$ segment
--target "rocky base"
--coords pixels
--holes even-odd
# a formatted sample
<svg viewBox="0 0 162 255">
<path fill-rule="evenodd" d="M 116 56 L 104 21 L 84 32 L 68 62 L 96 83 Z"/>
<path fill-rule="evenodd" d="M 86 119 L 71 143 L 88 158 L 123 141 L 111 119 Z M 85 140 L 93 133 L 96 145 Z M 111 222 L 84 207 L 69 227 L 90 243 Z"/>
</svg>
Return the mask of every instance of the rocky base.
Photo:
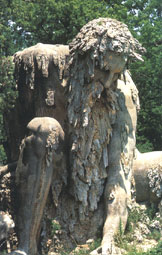
<svg viewBox="0 0 162 255">
<path fill-rule="evenodd" d="M 146 252 L 155 247 L 158 243 L 161 237 L 160 233 L 161 229 L 160 222 L 160 215 L 158 209 L 153 206 L 149 206 L 145 203 L 138 204 L 134 202 L 130 210 L 128 222 L 125 234 L 119 232 L 115 239 L 116 243 L 114 244 L 116 245 L 114 253 L 118 254 L 125 255 L 129 252 L 135 248 L 138 251 L 142 252 Z M 99 241 L 91 239 L 86 242 L 86 243 L 81 245 L 77 245 L 76 248 L 70 251 L 64 250 L 63 247 L 64 245 L 57 246 L 54 250 L 50 249 L 48 253 L 42 253 L 45 255 L 63 255 L 61 254 L 75 255 L 79 254 L 92 255 L 102 254 L 102 249 Z M 54 237 L 56 240 L 56 235 L 60 232 L 58 231 Z"/>
</svg>

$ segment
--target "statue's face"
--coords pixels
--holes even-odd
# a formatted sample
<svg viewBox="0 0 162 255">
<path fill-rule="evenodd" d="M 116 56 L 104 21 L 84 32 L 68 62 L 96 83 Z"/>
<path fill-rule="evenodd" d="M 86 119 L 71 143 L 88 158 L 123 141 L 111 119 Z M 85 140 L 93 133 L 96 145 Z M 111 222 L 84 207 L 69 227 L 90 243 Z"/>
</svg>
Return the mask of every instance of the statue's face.
<svg viewBox="0 0 162 255">
<path fill-rule="evenodd" d="M 104 69 L 107 70 L 108 70 L 108 75 L 107 79 L 105 83 L 105 88 L 109 88 L 114 81 L 118 79 L 118 74 L 119 74 L 123 71 L 127 61 L 127 59 L 124 59 L 124 57 L 120 55 L 116 55 L 114 52 L 110 52 L 109 50 L 104 58 Z"/>
</svg>

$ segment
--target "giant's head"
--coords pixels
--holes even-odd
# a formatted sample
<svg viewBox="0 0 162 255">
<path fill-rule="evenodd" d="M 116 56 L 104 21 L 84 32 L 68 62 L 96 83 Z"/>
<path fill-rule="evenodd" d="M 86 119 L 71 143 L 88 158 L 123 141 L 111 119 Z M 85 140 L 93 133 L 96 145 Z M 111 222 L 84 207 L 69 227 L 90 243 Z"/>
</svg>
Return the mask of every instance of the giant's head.
<svg viewBox="0 0 162 255">
<path fill-rule="evenodd" d="M 81 69 L 80 67 L 80 72 L 83 72 L 83 69 L 86 70 L 84 74 L 84 80 L 90 81 L 94 76 L 95 68 L 98 68 L 102 70 L 107 71 L 108 78 L 105 86 L 107 89 L 111 84 L 114 78 L 114 75 L 119 74 L 125 69 L 125 67 L 129 60 L 142 60 L 140 53 L 143 53 L 145 50 L 141 45 L 132 35 L 128 29 L 127 25 L 124 24 L 114 19 L 108 18 L 100 18 L 91 21 L 83 27 L 75 38 L 70 44 L 71 66 L 75 73 L 76 68 L 77 70 L 78 63 L 84 63 Z"/>
</svg>

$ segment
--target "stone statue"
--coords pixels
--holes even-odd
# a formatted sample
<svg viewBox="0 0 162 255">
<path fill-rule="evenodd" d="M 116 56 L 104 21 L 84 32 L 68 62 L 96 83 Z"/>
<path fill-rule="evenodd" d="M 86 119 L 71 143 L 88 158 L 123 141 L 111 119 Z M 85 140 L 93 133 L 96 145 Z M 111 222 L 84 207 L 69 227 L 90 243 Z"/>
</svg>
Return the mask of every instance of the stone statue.
<svg viewBox="0 0 162 255">
<path fill-rule="evenodd" d="M 11 115 L 6 115 L 8 126 L 9 145 L 11 149 L 11 161 L 19 158 L 16 173 L 16 183 L 21 202 L 19 207 L 17 221 L 19 241 L 19 247 L 15 254 L 37 255 L 37 245 L 41 229 L 41 223 L 44 208 L 49 218 L 52 210 L 45 206 L 50 186 L 53 202 L 52 218 L 57 218 L 64 231 L 64 235 L 69 248 L 74 247 L 76 243 L 82 243 L 91 238 L 95 238 L 102 229 L 103 235 L 101 247 L 92 253 L 106 255 L 120 254 L 114 244 L 114 236 L 118 230 L 121 221 L 124 229 L 127 219 L 127 208 L 131 200 L 132 163 L 135 153 L 135 137 L 137 112 L 139 108 L 138 92 L 127 69 L 128 63 L 132 60 L 142 60 L 140 53 L 145 52 L 137 40 L 133 38 L 126 25 L 113 19 L 101 18 L 92 21 L 85 25 L 74 39 L 69 46 L 57 45 L 48 45 L 38 44 L 15 54 L 15 72 L 19 93 L 15 108 Z M 15 137 L 10 129 L 10 123 L 14 117 L 18 120 L 15 126 Z M 18 150 L 20 140 L 26 135 L 20 146 L 20 156 Z M 29 121 L 28 128 L 31 134 L 26 134 L 26 126 Z M 24 227 L 24 221 L 28 222 Z M 55 134 L 54 130 L 59 130 Z M 63 142 L 63 147 L 59 148 Z"/>
<path fill-rule="evenodd" d="M 135 136 L 137 117 L 137 110 L 139 109 L 138 92 L 135 85 L 132 80 L 128 72 L 126 72 L 125 80 L 118 80 L 117 90 L 119 109 L 117 112 L 116 121 L 114 124 L 112 136 L 109 146 L 109 160 L 108 177 L 105 189 L 105 194 L 106 218 L 103 230 L 102 250 L 102 254 L 120 254 L 119 249 L 114 248 L 114 235 L 118 233 L 119 229 L 119 226 L 121 223 L 124 230 L 126 226 L 128 213 L 127 209 L 131 201 L 131 192 L 132 170 L 132 165 L 134 156 L 135 144 Z"/>
<path fill-rule="evenodd" d="M 49 117 L 39 118 L 38 117 L 31 120 L 27 126 L 29 133 L 21 143 L 21 147 L 19 159 L 16 172 L 16 179 L 17 187 L 19 192 L 18 195 L 19 204 L 18 215 L 18 219 L 19 246 L 17 251 L 13 252 L 13 254 L 27 254 L 34 255 L 38 254 L 37 247 L 37 240 L 39 233 L 40 224 L 48 194 L 51 183 L 53 172 L 57 168 L 57 164 L 62 165 L 61 161 L 63 160 L 63 156 L 61 153 L 61 145 L 64 140 L 64 133 L 59 123 L 54 119 Z"/>
<path fill-rule="evenodd" d="M 102 193 L 104 193 L 104 203 L 105 211 L 103 216 L 104 218 L 103 237 L 100 251 L 103 255 L 108 254 L 120 254 L 114 247 L 113 239 L 119 228 L 119 224 L 121 219 L 124 230 L 127 219 L 127 208 L 128 204 L 131 199 L 131 191 L 132 165 L 135 146 L 136 118 L 139 107 L 138 92 L 128 72 L 125 71 L 127 62 L 132 58 L 142 59 L 134 51 L 142 49 L 140 44 L 133 38 L 125 25 L 114 20 L 101 18 L 93 21 L 85 25 L 70 45 L 70 74 L 71 72 L 68 112 L 69 121 L 73 130 L 71 156 L 73 160 L 71 161 L 72 177 L 74 181 L 75 194 L 77 198 L 81 203 L 80 208 L 80 220 L 84 221 L 88 212 L 95 212 L 98 206 Z M 97 251 L 92 253 L 94 255 Z"/>
</svg>

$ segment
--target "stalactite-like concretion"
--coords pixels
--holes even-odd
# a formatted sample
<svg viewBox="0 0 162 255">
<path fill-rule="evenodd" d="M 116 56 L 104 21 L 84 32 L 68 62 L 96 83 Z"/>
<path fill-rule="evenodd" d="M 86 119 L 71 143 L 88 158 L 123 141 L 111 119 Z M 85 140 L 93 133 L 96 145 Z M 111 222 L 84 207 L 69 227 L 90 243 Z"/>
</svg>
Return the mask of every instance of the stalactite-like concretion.
<svg viewBox="0 0 162 255">
<path fill-rule="evenodd" d="M 14 55 L 15 69 L 15 76 L 19 94 L 15 108 L 4 116 L 5 121 L 5 125 L 8 141 L 6 148 L 10 147 L 10 153 L 7 153 L 9 161 L 13 161 L 18 160 L 19 150 L 19 146 L 25 135 L 26 130 L 26 126 L 31 119 L 37 116 L 38 117 L 46 116 L 53 117 L 58 120 L 63 127 L 65 126 L 66 112 L 66 103 L 65 90 L 68 76 L 67 65 L 67 60 L 69 53 L 69 47 L 62 45 L 49 45 L 40 43 L 36 45 L 18 52 Z"/>
<path fill-rule="evenodd" d="M 105 194 L 105 220 L 102 245 L 102 254 L 115 254 L 115 249 L 111 248 L 111 244 L 113 247 L 113 238 L 119 226 L 121 217 L 125 226 L 127 215 L 127 207 L 130 194 L 132 171 L 132 163 L 135 144 L 136 118 L 138 102 L 138 93 L 128 73 L 125 72 L 126 64 L 131 60 L 141 60 L 141 56 L 137 52 L 145 51 L 138 42 L 133 38 L 126 25 L 112 19 L 101 18 L 92 21 L 85 25 L 70 45 L 70 80 L 68 102 L 68 115 L 71 133 L 71 141 L 70 164 L 72 175 L 72 193 L 79 202 L 79 216 L 81 223 L 98 209 L 99 203 L 102 199 L 103 191 Z M 116 201 L 110 207 L 108 196 Z M 124 73 L 123 81 L 119 82 L 121 73 Z M 117 211 L 116 200 L 120 205 Z M 107 184 L 105 190 L 105 182 L 107 179 Z M 112 162 L 116 167 L 111 166 Z M 114 224 L 111 222 L 113 218 Z"/>
<path fill-rule="evenodd" d="M 14 159 L 18 159 L 19 154 L 18 148 L 22 139 L 26 134 L 26 124 L 35 117 L 51 117 L 57 119 L 63 128 L 65 130 L 66 122 L 66 96 L 65 94 L 68 76 L 67 62 L 69 51 L 68 46 L 60 45 L 50 45 L 38 44 L 15 54 L 14 58 L 15 64 L 15 75 L 19 93 L 19 96 L 14 110 L 7 119 L 14 119 L 17 121 L 8 124 L 7 128 L 8 130 L 9 144 Z M 67 181 L 67 169 L 64 155 L 66 146 L 63 149 L 63 154 L 61 154 L 60 159 L 62 163 L 56 162 L 54 164 L 55 171 L 53 172 L 50 180 L 53 197 L 53 212 L 58 204 L 58 200 L 63 186 Z M 23 226 L 22 224 L 18 224 L 19 235 L 26 236 L 23 232 Z M 17 141 L 17 137 L 12 135 L 14 131 L 19 135 L 19 142 Z M 47 165 L 43 164 L 40 172 L 43 173 Z M 24 213 L 30 203 L 24 204 Z M 48 165 L 49 158 L 47 156 L 46 163 Z M 23 243 L 21 240 L 21 247 L 23 250 Z M 24 199 L 27 203 L 27 197 L 25 200 L 25 194 Z M 21 170 L 25 171 L 23 166 Z M 49 140 L 49 147 L 50 145 L 50 140 L 52 136 Z M 20 154 L 22 149 L 20 146 Z M 22 204 L 21 208 L 23 208 Z M 26 232 L 25 228 L 24 232 Z M 32 189 L 32 182 L 31 187 Z"/>
<path fill-rule="evenodd" d="M 34 46 L 33 46 L 15 54 L 14 58 L 15 64 L 15 74 L 18 86 L 21 106 L 24 107 L 24 111 L 28 113 L 28 110 L 33 117 L 38 116 L 46 116 L 55 117 L 62 125 L 65 118 L 66 99 L 64 93 L 65 95 L 65 88 L 67 84 L 67 59 L 69 54 L 69 50 L 68 46 L 60 45 L 48 45 L 40 43 Z"/>
<path fill-rule="evenodd" d="M 42 76 L 48 78 L 50 74 L 49 71 L 49 67 L 52 62 L 53 62 L 54 66 L 58 67 L 58 77 L 61 81 L 62 80 L 65 69 L 66 63 L 66 57 L 69 53 L 69 51 L 68 46 L 60 45 L 54 45 L 44 44 L 38 43 L 37 45 L 33 46 L 22 51 L 18 52 L 14 55 L 14 60 L 16 64 L 16 79 L 19 79 L 21 66 L 26 72 L 26 78 L 24 83 L 30 87 L 32 89 L 34 89 L 36 72 L 41 72 Z M 65 79 L 65 74 L 64 77 Z"/>
<path fill-rule="evenodd" d="M 51 45 L 38 43 L 37 45 L 33 46 L 15 54 L 15 74 L 16 74 L 19 91 L 19 95 L 20 103 L 25 115 L 27 114 L 27 118 L 26 121 L 28 122 L 34 117 L 42 117 L 46 116 L 55 118 L 60 124 L 65 131 L 66 127 L 66 121 L 67 117 L 66 108 L 67 106 L 66 89 L 68 78 L 68 65 L 67 65 L 69 53 L 69 47 L 64 45 Z M 54 203 L 57 204 L 59 195 L 63 184 L 66 183 L 67 175 L 67 171 L 66 166 L 53 174 L 52 188 L 54 200 Z"/>
<path fill-rule="evenodd" d="M 140 44 L 133 38 L 126 25 L 112 19 L 101 18 L 90 22 L 82 28 L 80 32 L 70 45 L 70 82 L 68 102 L 68 115 L 71 126 L 72 133 L 71 140 L 71 164 L 72 178 L 74 182 L 73 188 L 76 199 L 81 202 L 80 209 L 80 218 L 84 220 L 87 210 L 95 211 L 103 193 L 105 180 L 107 176 L 107 171 L 109 162 L 108 155 L 108 146 L 112 133 L 112 126 L 115 121 L 118 108 L 116 88 L 117 80 L 119 76 L 125 69 L 126 63 L 132 58 L 142 58 L 135 52 L 144 50 Z"/>
<path fill-rule="evenodd" d="M 25 123 L 20 122 L 20 126 L 23 126 L 34 117 L 40 117 L 44 116 L 53 117 L 60 123 L 65 133 L 66 147 L 63 156 L 63 165 L 59 165 L 54 173 L 51 185 L 55 212 L 53 216 L 58 217 L 60 223 L 66 231 L 68 238 L 78 243 L 84 242 L 89 238 L 94 238 L 100 228 L 104 226 L 102 247 L 104 255 L 108 255 L 109 246 L 113 243 L 113 237 L 119 225 L 119 220 L 122 216 L 125 223 L 127 216 L 127 206 L 130 195 L 133 153 L 135 144 L 136 110 L 138 106 L 138 93 L 125 66 L 132 60 L 141 60 L 141 54 L 144 50 L 137 40 L 133 38 L 126 25 L 113 19 L 101 18 L 93 21 L 84 26 L 69 46 L 57 45 L 53 46 L 40 44 L 29 48 L 15 54 L 16 76 L 19 93 L 20 112 L 26 117 Z M 115 203 L 109 206 L 110 199 L 121 202 L 118 213 L 114 214 L 114 226 L 111 231 L 110 220 L 116 207 Z M 40 166 L 42 176 L 44 169 L 48 168 L 48 158 L 45 157 L 45 164 Z M 27 204 L 23 210 L 27 210 L 29 204 L 27 200 Z M 113 169 L 112 162 L 118 167 Z M 25 165 L 22 172 L 26 172 Z"/>
</svg>

